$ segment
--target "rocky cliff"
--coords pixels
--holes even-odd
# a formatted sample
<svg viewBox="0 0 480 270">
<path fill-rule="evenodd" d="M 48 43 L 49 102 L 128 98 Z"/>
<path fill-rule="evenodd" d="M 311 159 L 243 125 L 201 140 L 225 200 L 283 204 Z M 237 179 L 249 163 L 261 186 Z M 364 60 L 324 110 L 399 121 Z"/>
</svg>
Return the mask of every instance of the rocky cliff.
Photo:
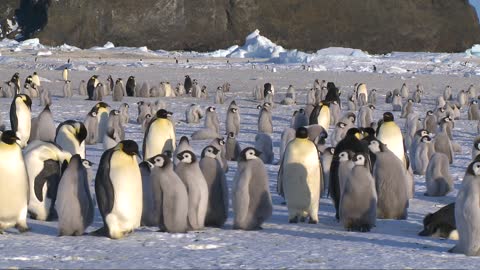
<svg viewBox="0 0 480 270">
<path fill-rule="evenodd" d="M 358 48 L 373 53 L 383 53 L 393 51 L 443 51 L 448 52 L 463 51 L 476 43 L 480 43 L 480 27 L 474 8 L 465 0 L 247 0 L 49 0 L 1 0 L 0 10 L 17 8 L 17 17 L 24 30 L 24 37 L 39 37 L 43 44 L 56 45 L 66 43 L 85 48 L 111 41 L 118 46 L 147 46 L 152 49 L 181 50 L 194 50 L 203 51 L 224 48 L 234 44 L 243 44 L 245 35 L 258 28 L 262 34 L 274 42 L 287 48 L 296 48 L 307 51 L 332 46 L 338 46 Z"/>
</svg>

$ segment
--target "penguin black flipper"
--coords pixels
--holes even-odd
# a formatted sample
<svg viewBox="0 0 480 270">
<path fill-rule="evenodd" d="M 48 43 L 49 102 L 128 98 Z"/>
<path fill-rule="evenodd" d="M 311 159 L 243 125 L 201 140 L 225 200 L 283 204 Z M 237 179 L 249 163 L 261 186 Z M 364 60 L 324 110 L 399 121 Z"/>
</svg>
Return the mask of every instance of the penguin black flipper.
<svg viewBox="0 0 480 270">
<path fill-rule="evenodd" d="M 13 101 L 10 107 L 10 117 L 11 129 L 15 132 L 17 131 L 18 127 L 18 119 L 16 113 L 15 97 L 14 95 Z"/>
<path fill-rule="evenodd" d="M 44 161 L 44 165 L 42 171 L 35 177 L 34 184 L 34 189 L 35 195 L 40 202 L 43 202 L 44 198 L 43 197 L 43 188 L 46 182 L 48 189 L 46 194 L 48 198 L 52 199 L 52 207 L 54 204 L 54 200 L 56 197 L 58 186 L 61 176 L 61 170 L 60 166 L 58 162 L 51 159 Z"/>
<path fill-rule="evenodd" d="M 152 118 L 148 124 L 145 130 L 144 137 L 142 144 L 142 157 L 143 155 L 145 161 L 147 157 L 145 154 L 146 154 L 146 150 L 147 136 L 148 136 L 150 127 L 153 122 L 154 122 L 155 118 Z"/>
<path fill-rule="evenodd" d="M 100 163 L 95 179 L 95 190 L 98 206 L 100 212 L 105 226 L 106 226 L 106 220 L 105 222 L 106 215 L 112 211 L 114 202 L 114 193 L 113 186 L 110 180 L 110 160 L 115 150 L 113 148 L 104 152 L 101 158 Z"/>
<path fill-rule="evenodd" d="M 320 114 L 321 106 L 317 104 L 317 105 L 314 106 L 314 108 L 311 113 L 309 119 L 309 125 L 318 124 L 318 115 Z"/>
</svg>

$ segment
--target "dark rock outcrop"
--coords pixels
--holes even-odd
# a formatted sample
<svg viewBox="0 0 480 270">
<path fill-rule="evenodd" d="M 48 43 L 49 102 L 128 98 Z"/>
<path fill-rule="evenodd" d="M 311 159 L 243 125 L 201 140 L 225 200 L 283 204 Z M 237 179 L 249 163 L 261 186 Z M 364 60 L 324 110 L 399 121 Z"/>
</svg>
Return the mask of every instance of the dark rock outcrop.
<svg viewBox="0 0 480 270">
<path fill-rule="evenodd" d="M 296 48 L 307 51 L 311 51 L 330 46 L 339 46 L 363 49 L 371 53 L 383 53 L 393 51 L 437 51 L 452 52 L 463 51 L 476 43 L 480 43 L 480 27 L 474 8 L 465 0 L 282 0 L 80 0 L 63 0 L 59 1 L 37 0 L 20 0 L 24 6 L 26 2 L 42 3 L 47 7 L 43 9 L 30 4 L 30 10 L 36 10 L 39 17 L 48 9 L 48 20 L 30 18 L 30 22 L 37 22 L 38 32 L 28 25 L 26 36 L 40 37 L 42 44 L 57 45 L 65 43 L 85 48 L 111 41 L 118 46 L 147 46 L 152 49 L 181 50 L 195 50 L 202 51 L 224 48 L 234 44 L 243 44 L 246 35 L 258 28 L 263 35 L 286 48 Z M 0 7 L 11 4 L 12 0 L 1 0 Z M 21 10 L 17 14 L 27 14 Z"/>
</svg>

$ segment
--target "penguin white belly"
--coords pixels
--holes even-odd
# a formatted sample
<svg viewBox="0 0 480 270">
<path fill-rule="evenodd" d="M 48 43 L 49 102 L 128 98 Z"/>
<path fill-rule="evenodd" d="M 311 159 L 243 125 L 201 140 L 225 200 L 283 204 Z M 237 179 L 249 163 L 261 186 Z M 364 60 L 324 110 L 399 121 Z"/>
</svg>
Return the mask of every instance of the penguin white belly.
<svg viewBox="0 0 480 270">
<path fill-rule="evenodd" d="M 2 145 L 0 156 L 1 161 L 0 164 L 0 169 L 1 173 L 0 180 L 0 229 L 14 226 L 19 220 L 26 220 L 27 213 L 28 191 L 28 178 L 21 152 L 17 147 L 6 145 Z"/>
<path fill-rule="evenodd" d="M 63 150 L 68 152 L 72 154 L 72 155 L 79 154 L 83 159 L 85 155 L 85 151 L 82 152 L 82 150 L 76 138 L 72 133 L 60 130 L 57 135 L 55 141 Z"/>
<path fill-rule="evenodd" d="M 63 79 L 64 81 L 68 80 L 68 70 L 64 70 L 62 74 Z"/>
<path fill-rule="evenodd" d="M 318 116 L 317 120 L 319 125 L 320 125 L 328 132 L 330 124 L 331 117 L 330 115 L 330 111 L 328 107 L 324 106 L 321 110 Z"/>
<path fill-rule="evenodd" d="M 402 133 L 400 129 L 396 124 L 392 123 L 384 123 L 381 128 L 381 132 L 377 138 L 383 143 L 387 145 L 388 149 L 390 150 L 405 164 L 406 161 L 404 155 L 404 150 Z"/>
<path fill-rule="evenodd" d="M 22 148 L 26 146 L 29 138 L 30 137 L 31 125 L 31 113 L 29 108 L 22 102 L 17 102 L 16 100 L 16 105 L 17 127 L 18 125 L 17 131 L 17 135 L 20 139 L 21 145 L 20 145 Z"/>
<path fill-rule="evenodd" d="M 103 143 L 103 139 L 107 131 L 108 125 L 108 119 L 109 113 L 107 109 L 102 107 L 98 109 L 97 117 L 98 123 L 98 130 L 97 137 L 99 141 L 99 143 Z"/>
<path fill-rule="evenodd" d="M 109 229 L 112 238 L 119 238 L 123 236 L 123 234 L 131 231 L 140 226 L 143 205 L 142 192 L 142 184 L 140 170 L 137 164 L 136 158 L 128 155 L 120 151 L 116 151 L 112 156 L 110 163 L 110 180 L 112 183 L 114 194 L 114 204 L 111 212 L 107 214 L 105 219 Z"/>
<path fill-rule="evenodd" d="M 358 95 L 362 94 L 362 92 L 365 96 L 365 101 L 369 102 L 368 101 L 368 98 L 367 89 L 365 84 L 361 84 L 358 89 Z"/>
<path fill-rule="evenodd" d="M 171 122 L 167 119 L 156 119 L 151 125 L 146 140 L 146 146 L 144 155 L 144 159 L 147 159 L 168 150 L 174 152 L 175 148 L 175 136 Z"/>
</svg>

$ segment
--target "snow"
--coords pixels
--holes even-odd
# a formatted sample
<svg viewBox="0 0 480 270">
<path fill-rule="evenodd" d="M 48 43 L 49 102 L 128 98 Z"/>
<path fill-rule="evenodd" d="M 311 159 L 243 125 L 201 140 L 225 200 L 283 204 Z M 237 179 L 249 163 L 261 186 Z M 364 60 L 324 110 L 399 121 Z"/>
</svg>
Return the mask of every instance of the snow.
<svg viewBox="0 0 480 270">
<path fill-rule="evenodd" d="M 265 37 L 260 35 L 260 31 L 257 29 L 246 37 L 245 44 L 242 46 L 237 48 L 227 55 L 227 57 L 234 58 L 272 58 L 277 57 L 286 50 L 282 47 L 274 43 L 269 39 Z"/>
<path fill-rule="evenodd" d="M 52 52 L 50 51 L 39 51 L 37 54 L 37 56 L 51 56 L 52 54 Z"/>
</svg>

